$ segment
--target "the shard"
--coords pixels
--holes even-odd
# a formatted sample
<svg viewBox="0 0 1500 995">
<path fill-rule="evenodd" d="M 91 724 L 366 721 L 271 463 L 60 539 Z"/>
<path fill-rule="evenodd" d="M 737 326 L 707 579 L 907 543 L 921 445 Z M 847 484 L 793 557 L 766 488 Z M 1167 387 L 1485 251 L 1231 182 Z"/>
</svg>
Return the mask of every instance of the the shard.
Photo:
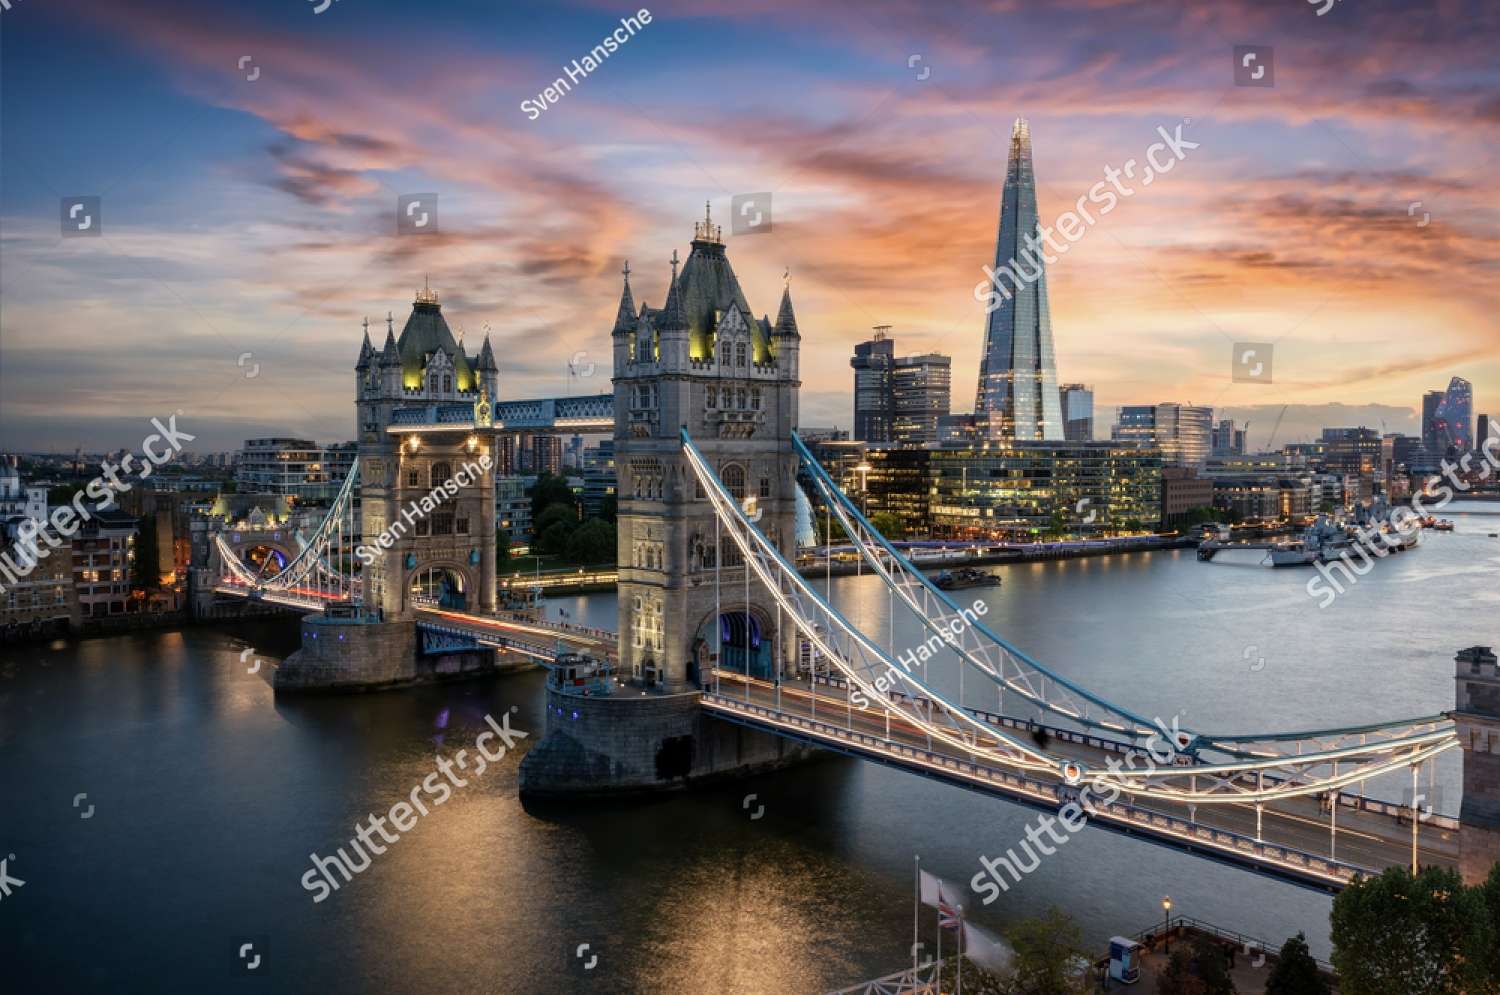
<svg viewBox="0 0 1500 995">
<path fill-rule="evenodd" d="M 988 317 L 979 375 L 975 409 L 977 427 L 987 438 L 1013 440 L 1061 440 L 1065 438 L 1046 283 L 1044 245 L 1039 244 L 1039 229 L 1029 125 L 1020 118 L 1013 125 L 1006 177 L 1003 188 L 994 273 L 1005 274 Z"/>
</svg>

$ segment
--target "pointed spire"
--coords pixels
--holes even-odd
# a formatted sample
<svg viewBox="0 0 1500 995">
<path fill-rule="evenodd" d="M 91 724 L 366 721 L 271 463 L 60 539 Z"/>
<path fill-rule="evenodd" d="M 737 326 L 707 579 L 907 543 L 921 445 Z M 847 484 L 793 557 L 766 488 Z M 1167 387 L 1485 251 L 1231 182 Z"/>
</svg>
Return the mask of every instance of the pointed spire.
<svg viewBox="0 0 1500 995">
<path fill-rule="evenodd" d="M 392 328 L 388 325 L 387 337 L 382 351 L 380 363 L 382 367 L 394 365 L 398 366 L 402 363 Z"/>
<path fill-rule="evenodd" d="M 375 356 L 369 336 L 368 331 L 368 318 L 365 318 L 363 340 L 358 361 L 355 368 L 362 371 L 368 369 L 371 361 Z"/>
<path fill-rule="evenodd" d="M 678 260 L 676 250 L 674 250 L 672 260 L 672 280 L 665 303 L 654 324 L 658 331 L 687 331 L 688 325 L 681 304 L 678 287 L 677 266 Z"/>
<path fill-rule="evenodd" d="M 495 360 L 488 333 L 484 338 L 482 348 L 477 361 L 477 369 L 482 372 L 499 371 Z"/>
<path fill-rule="evenodd" d="M 628 279 L 630 271 L 627 259 L 622 270 L 624 280 L 622 293 L 612 334 L 619 334 L 627 332 L 637 327 L 637 322 L 635 312 L 635 306 Z"/>
<path fill-rule="evenodd" d="M 785 281 L 783 294 L 774 330 L 776 336 L 784 337 L 801 338 L 798 330 L 789 291 L 789 268 L 784 276 Z"/>
</svg>

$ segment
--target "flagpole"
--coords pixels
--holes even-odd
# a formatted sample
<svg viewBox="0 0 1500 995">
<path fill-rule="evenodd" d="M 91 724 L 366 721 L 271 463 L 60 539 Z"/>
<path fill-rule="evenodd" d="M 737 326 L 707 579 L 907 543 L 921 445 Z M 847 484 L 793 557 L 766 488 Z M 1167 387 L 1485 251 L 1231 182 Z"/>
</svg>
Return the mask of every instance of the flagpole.
<svg viewBox="0 0 1500 995">
<path fill-rule="evenodd" d="M 919 923 L 920 893 L 920 855 L 914 855 L 914 868 L 915 880 L 912 956 L 913 960 L 913 980 L 915 984 L 918 967 Z"/>
<path fill-rule="evenodd" d="M 957 995 L 962 995 L 962 983 L 963 937 L 964 927 L 962 915 L 963 911 L 962 905 L 957 905 L 958 918 L 957 935 L 958 942 L 957 977 Z"/>
<path fill-rule="evenodd" d="M 942 965 L 941 940 L 943 931 L 942 922 L 942 914 L 940 905 L 942 900 L 941 887 L 939 887 L 939 907 L 936 909 L 937 913 L 937 957 L 936 988 L 939 995 L 941 995 L 942 985 L 941 979 Z"/>
</svg>

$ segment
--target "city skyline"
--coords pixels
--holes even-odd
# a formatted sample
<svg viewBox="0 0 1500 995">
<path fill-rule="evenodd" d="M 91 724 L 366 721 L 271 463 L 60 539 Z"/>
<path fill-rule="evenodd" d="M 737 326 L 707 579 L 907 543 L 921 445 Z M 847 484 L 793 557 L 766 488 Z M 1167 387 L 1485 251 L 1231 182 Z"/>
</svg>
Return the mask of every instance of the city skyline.
<svg viewBox="0 0 1500 995">
<path fill-rule="evenodd" d="M 353 29 L 340 6 L 319 17 L 155 3 L 125 14 L 99 2 L 69 9 L 18 4 L 5 13 L 6 142 L 0 447 L 68 450 L 129 444 L 119 420 L 157 414 L 164 385 L 215 449 L 263 435 L 346 436 L 339 400 L 352 330 L 406 306 L 425 275 L 444 296 L 452 322 L 477 338 L 488 324 L 501 359 L 502 398 L 589 392 L 567 365 L 604 359 L 622 261 L 665 261 L 704 198 L 728 221 L 732 195 L 771 191 L 769 231 L 726 236 L 750 285 L 773 285 L 788 266 L 807 332 L 804 422 L 841 425 L 847 418 L 846 355 L 872 324 L 893 324 L 911 351 L 950 354 L 959 397 L 975 382 L 984 318 L 970 291 L 991 255 L 1008 122 L 1025 115 L 1038 135 L 1039 215 L 1048 224 L 1110 169 L 1142 156 L 1157 130 L 1191 117 L 1192 158 L 1129 198 L 1048 268 L 1061 376 L 1096 385 L 1098 409 L 1175 399 L 1213 406 L 1260 425 L 1291 404 L 1283 438 L 1307 437 L 1348 417 L 1292 417 L 1301 407 L 1338 403 L 1370 412 L 1353 422 L 1418 431 L 1420 395 L 1458 374 L 1473 383 L 1479 412 L 1500 390 L 1487 260 L 1494 257 L 1494 209 L 1471 180 L 1497 127 L 1484 31 L 1497 15 L 1474 4 L 1469 17 L 1434 19 L 1414 40 L 1397 5 L 1362 5 L 1360 15 L 1226 5 L 1175 13 L 1093 6 L 1087 29 L 1063 11 L 1015 11 L 970 31 L 961 12 L 921 14 L 931 37 L 916 38 L 880 13 L 856 15 L 836 42 L 800 40 L 768 93 L 680 85 L 709 66 L 705 44 L 757 12 L 703 12 L 665 5 L 629 44 L 533 122 L 517 106 L 550 83 L 616 14 L 580 6 L 542 24 L 495 12 L 420 12 L 366 3 Z M 1230 45 L 1249 39 L 1276 43 L 1276 87 L 1235 87 L 1230 79 Z M 1274 384 L 1233 384 L 1228 366 L 1234 341 L 1272 341 L 1278 352 Z M 58 238 L 58 198 L 83 193 L 102 196 L 102 238 Z M 440 193 L 440 232 L 396 238 L 396 197 L 414 190 Z M 451 54 L 418 70 L 381 49 L 416 25 Z M 636 295 L 660 307 L 667 288 L 655 265 Z M 779 48 L 784 34 L 755 19 L 755 39 Z M 1104 59 L 1086 41 L 1104 31 L 1120 50 Z M 670 101 L 679 117 L 639 111 L 645 99 Z M 551 153 L 577 140 L 584 150 L 560 166 Z M 439 89 L 453 96 L 436 106 L 418 92 Z M 498 18 L 490 32 L 470 31 L 476 17 Z M 1161 48 L 1157 35 L 1194 41 Z"/>
</svg>

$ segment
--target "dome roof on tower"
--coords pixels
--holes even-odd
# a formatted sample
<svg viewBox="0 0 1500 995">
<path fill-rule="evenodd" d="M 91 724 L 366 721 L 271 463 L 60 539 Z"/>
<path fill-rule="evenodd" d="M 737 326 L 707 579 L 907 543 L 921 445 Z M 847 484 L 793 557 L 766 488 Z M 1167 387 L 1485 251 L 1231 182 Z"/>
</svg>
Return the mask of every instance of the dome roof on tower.
<svg viewBox="0 0 1500 995">
<path fill-rule="evenodd" d="M 469 360 L 453 336 L 442 314 L 436 293 L 424 286 L 417 294 L 410 314 L 397 341 L 397 348 L 401 362 L 403 387 L 422 387 L 423 373 L 432 355 L 438 351 L 444 352 L 455 370 L 455 385 L 459 391 L 470 391 L 476 389 L 477 381 Z"/>
</svg>

